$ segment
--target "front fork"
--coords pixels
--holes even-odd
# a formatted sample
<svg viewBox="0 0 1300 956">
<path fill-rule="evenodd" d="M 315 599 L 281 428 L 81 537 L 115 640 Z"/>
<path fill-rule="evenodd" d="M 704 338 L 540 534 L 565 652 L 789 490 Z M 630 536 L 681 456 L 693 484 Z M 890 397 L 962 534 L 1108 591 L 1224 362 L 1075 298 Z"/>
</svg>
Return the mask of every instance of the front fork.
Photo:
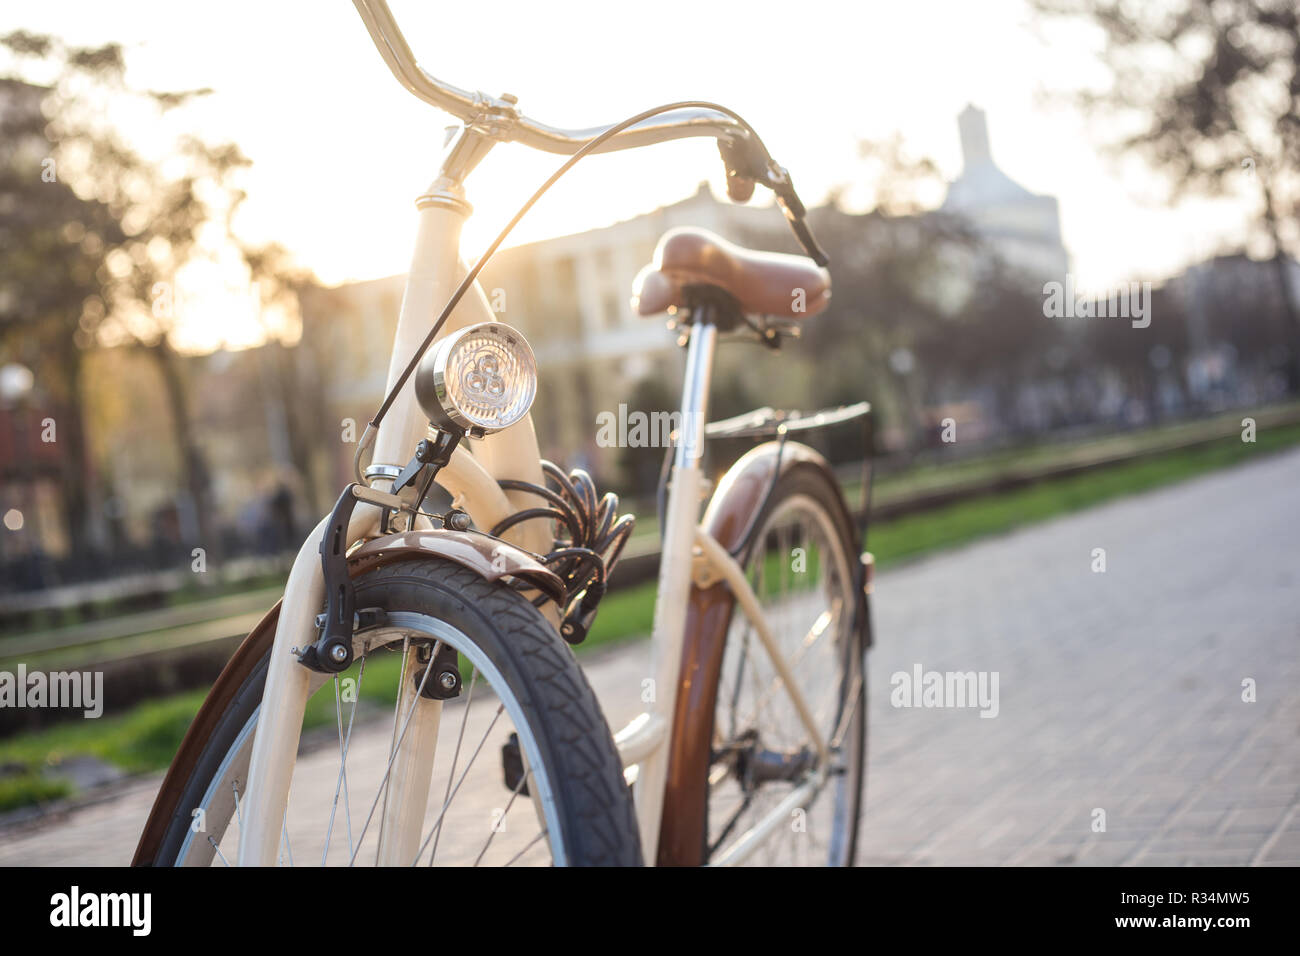
<svg viewBox="0 0 1300 956">
<path fill-rule="evenodd" d="M 287 583 L 270 658 L 249 768 L 247 789 L 241 800 L 239 854 L 239 865 L 274 865 L 286 823 L 284 819 L 306 704 L 310 694 L 312 672 L 299 662 L 295 647 L 305 647 L 314 640 L 316 611 L 325 604 L 325 587 L 320 565 L 319 542 L 331 520 L 327 517 L 318 524 L 297 555 Z M 365 504 L 354 511 L 347 530 L 348 541 L 359 540 L 378 529 L 379 509 Z"/>
</svg>

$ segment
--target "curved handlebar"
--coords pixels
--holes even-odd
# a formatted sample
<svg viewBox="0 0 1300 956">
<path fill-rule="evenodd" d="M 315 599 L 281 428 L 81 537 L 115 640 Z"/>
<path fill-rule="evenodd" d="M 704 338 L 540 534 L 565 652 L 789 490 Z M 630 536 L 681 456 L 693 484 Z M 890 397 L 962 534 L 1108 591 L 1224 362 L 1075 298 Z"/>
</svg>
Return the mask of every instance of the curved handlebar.
<svg viewBox="0 0 1300 956">
<path fill-rule="evenodd" d="M 509 138 L 535 148 L 558 154 L 572 154 L 605 131 L 609 126 L 570 130 L 549 126 L 522 115 L 514 107 L 513 99 L 495 97 L 479 92 L 471 93 L 439 80 L 419 66 L 385 0 L 354 0 L 355 5 L 381 55 L 394 75 L 407 90 L 422 100 L 468 122 L 488 114 L 510 117 Z M 673 139 L 707 136 L 718 138 L 745 138 L 748 132 L 734 119 L 720 112 L 704 109 L 683 109 L 652 118 L 618 133 L 592 152 L 607 152 L 653 144 Z"/>
<path fill-rule="evenodd" d="M 552 127 L 526 117 L 515 108 L 516 98 L 467 92 L 434 77 L 419 66 L 385 0 L 353 0 L 356 7 L 383 59 L 399 82 L 412 94 L 466 122 L 496 126 L 500 136 L 547 152 L 572 155 L 619 124 L 574 130 Z M 760 182 L 772 189 L 799 242 L 818 265 L 825 266 L 828 260 L 806 225 L 804 209 L 785 170 L 776 165 L 751 130 L 733 114 L 704 107 L 686 107 L 652 116 L 609 136 L 590 151 L 610 152 L 684 138 L 710 136 L 718 141 L 729 176 L 728 191 L 735 199 L 752 193 L 752 182 Z"/>
</svg>

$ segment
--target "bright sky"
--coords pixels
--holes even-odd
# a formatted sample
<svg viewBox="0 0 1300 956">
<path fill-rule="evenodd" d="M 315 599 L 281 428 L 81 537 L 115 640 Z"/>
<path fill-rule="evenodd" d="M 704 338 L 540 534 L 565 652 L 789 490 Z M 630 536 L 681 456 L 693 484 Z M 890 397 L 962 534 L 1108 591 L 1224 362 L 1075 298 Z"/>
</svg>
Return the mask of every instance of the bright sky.
<svg viewBox="0 0 1300 956">
<path fill-rule="evenodd" d="M 910 154 L 933 157 L 949 179 L 961 170 L 955 115 L 970 101 L 988 113 L 994 159 L 1011 177 L 1033 191 L 1059 197 L 1065 238 L 1079 286 L 1097 291 L 1129 278 L 1160 278 L 1243 237 L 1255 203 L 1244 190 L 1240 198 L 1167 210 L 1146 203 L 1152 184 L 1137 170 L 1121 170 L 1098 148 L 1107 132 L 1041 94 L 1096 80 L 1093 33 L 1033 30 L 1022 0 L 877 2 L 664 0 L 637 6 L 600 0 L 498 0 L 490 5 L 392 0 L 392 8 L 422 66 L 459 87 L 517 94 L 524 113 L 556 126 L 582 127 L 613 122 L 653 104 L 701 97 L 723 102 L 751 120 L 811 206 L 835 185 L 855 183 L 858 140 L 902 133 Z M 433 176 L 447 117 L 406 93 L 389 74 L 351 3 L 230 0 L 218 5 L 88 0 L 47 0 L 39 4 L 9 4 L 0 16 L 0 33 L 16 28 L 55 33 L 71 43 L 123 42 L 132 86 L 167 90 L 209 86 L 217 92 L 192 111 L 207 136 L 235 140 L 254 161 L 240 231 L 253 241 L 279 240 L 328 284 L 406 272 L 414 227 L 413 199 Z M 572 232 L 622 219 L 689 195 L 706 178 L 720 194 L 720 164 L 711 141 L 699 140 L 583 161 L 517 228 L 512 243 Z M 562 158 L 507 145 L 498 147 L 468 183 L 477 214 L 466 229 L 466 254 L 479 251 Z"/>
</svg>

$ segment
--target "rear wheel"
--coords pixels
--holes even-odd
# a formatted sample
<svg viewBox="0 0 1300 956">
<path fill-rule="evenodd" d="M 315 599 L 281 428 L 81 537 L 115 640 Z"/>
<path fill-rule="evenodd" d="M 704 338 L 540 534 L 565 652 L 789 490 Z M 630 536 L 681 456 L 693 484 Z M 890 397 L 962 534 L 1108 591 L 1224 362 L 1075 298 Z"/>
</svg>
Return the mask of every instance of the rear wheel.
<svg viewBox="0 0 1300 956">
<path fill-rule="evenodd" d="M 865 772 L 866 706 L 863 634 L 854 614 L 858 607 L 856 535 L 837 488 L 822 470 L 795 466 L 779 479 L 760 515 L 744 570 L 768 625 L 830 751 L 829 766 L 819 759 L 811 738 L 753 626 L 738 604 L 733 611 L 717 686 L 708 787 L 707 855 L 710 861 L 731 861 L 748 832 L 772 822 L 771 834 L 739 862 L 782 865 L 853 865 Z M 811 788 L 801 800 L 796 793 L 800 788 Z"/>
<path fill-rule="evenodd" d="M 464 567 L 439 559 L 423 559 L 384 566 L 356 579 L 357 608 L 383 608 L 387 623 L 355 634 L 355 661 L 348 671 L 332 677 L 316 676 L 284 821 L 279 858 L 281 865 L 359 865 L 375 863 L 393 752 L 405 732 L 411 708 L 402 706 L 401 687 L 423 681 L 427 697 L 431 678 L 460 693 L 443 702 L 419 850 L 409 862 L 416 865 L 638 865 L 641 857 L 633 808 L 610 732 L 593 692 L 569 649 L 537 610 L 512 589 L 486 582 Z M 237 863 L 240 805 L 270 656 L 266 655 L 251 672 L 218 721 L 185 785 L 154 862 L 158 865 L 220 865 Z"/>
</svg>

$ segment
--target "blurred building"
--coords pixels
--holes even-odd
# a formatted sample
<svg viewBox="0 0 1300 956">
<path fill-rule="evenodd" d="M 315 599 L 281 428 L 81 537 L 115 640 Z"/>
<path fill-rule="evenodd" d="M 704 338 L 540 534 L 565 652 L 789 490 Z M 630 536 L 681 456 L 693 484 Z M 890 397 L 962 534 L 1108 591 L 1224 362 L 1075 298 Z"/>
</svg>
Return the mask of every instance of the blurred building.
<svg viewBox="0 0 1300 956">
<path fill-rule="evenodd" d="M 557 460 L 607 470 L 613 454 L 594 445 L 596 415 L 628 401 L 635 385 L 654 377 L 675 391 L 681 378 L 675 335 L 660 318 L 636 316 L 629 301 L 634 276 L 652 259 L 659 238 L 676 226 L 701 226 L 741 245 L 795 251 L 783 217 L 770 205 L 738 205 L 715 198 L 705 183 L 693 195 L 663 208 L 602 228 L 513 247 L 497 253 L 479 279 L 500 318 L 522 329 L 535 349 L 540 367 L 541 397 L 533 412 L 544 454 Z M 950 186 L 940 215 L 961 216 L 978 241 L 974 250 L 955 248 L 923 292 L 950 300 L 954 311 L 980 289 L 980 277 L 996 260 L 1024 277 L 1037 294 L 1046 278 L 1060 278 L 1068 268 L 1068 256 L 1062 243 L 1057 200 L 1034 194 L 1015 183 L 993 163 L 984 113 L 970 106 L 959 119 L 966 168 Z M 364 423 L 382 398 L 390 347 L 401 301 L 404 276 L 309 291 L 303 299 L 304 338 L 325 357 L 326 400 L 332 421 Z M 858 248 L 870 255 L 865 222 L 859 215 L 828 206 L 814 210 L 821 225 L 836 217 L 835 232 L 864 235 Z M 339 481 L 347 480 L 351 467 L 348 455 L 340 453 L 333 467 Z M 788 366 L 782 374 L 807 377 L 811 371 Z M 928 213 L 912 220 L 922 231 Z"/>
<path fill-rule="evenodd" d="M 963 172 L 950 184 L 940 212 L 961 216 L 973 229 L 989 251 L 1039 285 L 1049 280 L 1061 281 L 1068 270 L 1069 258 L 1062 240 L 1058 202 L 1055 197 L 1034 194 L 1013 180 L 997 166 L 992 157 L 987 120 L 984 111 L 969 104 L 958 117 L 963 160 Z"/>
</svg>

